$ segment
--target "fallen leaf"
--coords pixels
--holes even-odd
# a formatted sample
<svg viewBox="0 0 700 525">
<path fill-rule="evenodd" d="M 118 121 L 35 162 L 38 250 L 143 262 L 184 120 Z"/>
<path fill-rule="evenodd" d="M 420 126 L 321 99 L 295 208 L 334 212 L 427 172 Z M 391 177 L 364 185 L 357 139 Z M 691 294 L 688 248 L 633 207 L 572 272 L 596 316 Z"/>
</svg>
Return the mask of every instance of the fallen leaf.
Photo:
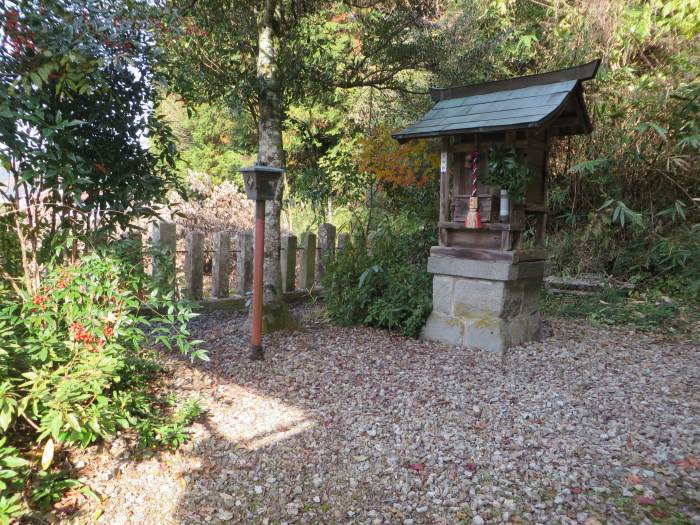
<svg viewBox="0 0 700 525">
<path fill-rule="evenodd" d="M 41 466 L 43 470 L 47 470 L 51 464 L 53 460 L 54 454 L 54 444 L 53 439 L 49 438 L 44 447 L 41 460 Z"/>
<path fill-rule="evenodd" d="M 570 487 L 570 489 L 571 493 L 577 495 L 582 493 L 583 491 L 583 489 L 579 487 Z"/>
<path fill-rule="evenodd" d="M 417 472 L 423 472 L 421 471 L 425 470 L 425 465 L 424 463 L 416 462 L 418 463 L 413 463 L 409 465 L 410 466 L 408 467 Z"/>
<path fill-rule="evenodd" d="M 637 475 L 631 474 L 627 477 L 627 481 L 634 485 L 637 485 L 642 483 L 642 480 Z"/>
<path fill-rule="evenodd" d="M 474 424 L 474 428 L 479 431 L 483 430 L 487 427 L 487 423 L 484 421 L 478 421 Z"/>
<path fill-rule="evenodd" d="M 323 421 L 324 427 L 327 428 L 331 426 L 332 424 L 332 420 L 330 419 L 328 419 Z"/>
<path fill-rule="evenodd" d="M 676 464 L 682 468 L 688 470 L 698 469 L 700 467 L 700 463 L 697 459 L 689 455 L 683 460 L 676 461 Z"/>
<path fill-rule="evenodd" d="M 476 471 L 477 467 L 475 463 L 468 463 L 464 466 L 466 466 L 466 469 L 473 472 Z"/>
<path fill-rule="evenodd" d="M 257 464 L 256 459 L 252 459 L 240 465 L 240 468 L 244 470 L 254 470 Z"/>
<path fill-rule="evenodd" d="M 356 455 L 354 456 L 353 457 L 353 461 L 358 462 L 363 462 L 367 460 L 368 458 L 368 456 L 362 455 Z"/>
<path fill-rule="evenodd" d="M 628 434 L 625 446 L 627 450 L 632 450 L 634 446 L 634 445 L 631 432 L 630 434 L 629 432 Z"/>
<path fill-rule="evenodd" d="M 651 506 L 655 505 L 656 503 L 655 499 L 653 498 L 648 497 L 644 496 L 636 496 L 637 501 L 642 505 Z"/>
</svg>

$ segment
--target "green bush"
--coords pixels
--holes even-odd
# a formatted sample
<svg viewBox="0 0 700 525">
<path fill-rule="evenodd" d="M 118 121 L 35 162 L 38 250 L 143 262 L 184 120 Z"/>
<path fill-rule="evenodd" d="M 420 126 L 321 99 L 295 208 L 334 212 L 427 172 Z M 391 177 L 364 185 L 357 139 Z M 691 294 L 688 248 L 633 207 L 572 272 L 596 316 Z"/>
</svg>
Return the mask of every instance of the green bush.
<svg viewBox="0 0 700 525">
<path fill-rule="evenodd" d="M 354 235 L 353 242 L 330 263 L 323 282 L 326 289 L 326 306 L 332 320 L 341 324 L 360 324 L 396 330 L 407 336 L 417 336 L 432 308 L 432 278 L 426 271 L 426 263 L 430 247 L 434 244 L 437 235 L 435 229 L 426 228 L 419 220 L 403 216 L 392 219 L 384 218 L 377 228 L 366 237 L 361 232 Z"/>
<path fill-rule="evenodd" d="M 14 293 L 0 287 L 0 429 L 7 437 L 0 440 L 0 524 L 26 510 L 17 496 L 24 486 L 30 487 L 30 500 L 42 508 L 55 501 L 63 490 L 77 485 L 64 474 L 50 471 L 56 444 L 87 446 L 102 438 L 111 438 L 120 430 L 141 425 L 144 418 L 157 417 L 159 426 L 167 424 L 163 412 L 153 409 L 155 398 L 149 393 L 149 381 L 159 368 L 145 349 L 157 341 L 169 347 L 175 346 L 192 358 L 207 358 L 197 341 L 190 341 L 187 323 L 194 315 L 188 305 L 180 302 L 172 290 L 172 279 L 162 273 L 156 281 L 146 276 L 142 268 L 129 262 L 120 249 L 96 249 L 75 262 L 47 266 L 37 294 Z M 175 446 L 185 439 L 181 426 L 197 411 L 191 405 L 184 414 L 176 417 L 166 444 Z"/>
</svg>

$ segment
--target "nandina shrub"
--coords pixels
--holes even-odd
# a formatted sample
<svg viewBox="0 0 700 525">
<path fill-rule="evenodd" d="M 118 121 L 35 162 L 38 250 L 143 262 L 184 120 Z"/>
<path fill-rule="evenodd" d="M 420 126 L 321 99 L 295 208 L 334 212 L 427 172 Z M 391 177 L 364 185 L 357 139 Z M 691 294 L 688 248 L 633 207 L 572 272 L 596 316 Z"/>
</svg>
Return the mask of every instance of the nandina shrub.
<svg viewBox="0 0 700 525">
<path fill-rule="evenodd" d="M 92 251 L 74 262 L 48 266 L 35 294 L 12 292 L 0 287 L 0 429 L 10 440 L 0 443 L 0 524 L 18 511 L 18 479 L 27 481 L 40 470 L 49 469 L 55 445 L 60 443 L 86 446 L 102 438 L 109 438 L 121 429 L 137 426 L 141 417 L 152 415 L 147 394 L 147 385 L 153 362 L 148 356 L 148 348 L 159 342 L 169 347 L 174 346 L 193 358 L 207 358 L 195 341 L 190 341 L 186 322 L 194 315 L 187 304 L 180 302 L 173 291 L 172 280 L 162 273 L 155 281 L 117 251 L 105 248 Z M 24 455 L 13 461 L 14 471 L 3 465 L 2 455 L 17 457 L 17 449 Z M 33 452 L 32 448 L 43 453 L 40 466 Z"/>
</svg>

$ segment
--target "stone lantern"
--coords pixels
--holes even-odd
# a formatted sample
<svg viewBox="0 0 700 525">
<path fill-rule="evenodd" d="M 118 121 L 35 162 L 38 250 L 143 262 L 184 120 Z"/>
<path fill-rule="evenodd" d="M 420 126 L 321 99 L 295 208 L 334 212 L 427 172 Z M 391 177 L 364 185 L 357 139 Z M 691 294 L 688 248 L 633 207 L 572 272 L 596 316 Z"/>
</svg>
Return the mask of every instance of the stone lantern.
<svg viewBox="0 0 700 525">
<path fill-rule="evenodd" d="M 256 201 L 255 216 L 255 231 L 253 277 L 253 295 L 251 333 L 251 347 L 250 360 L 261 360 L 265 358 L 262 346 L 262 317 L 263 295 L 263 270 L 265 223 L 265 201 L 274 199 L 276 187 L 284 172 L 283 169 L 259 165 L 254 165 L 241 169 L 248 198 Z"/>
</svg>

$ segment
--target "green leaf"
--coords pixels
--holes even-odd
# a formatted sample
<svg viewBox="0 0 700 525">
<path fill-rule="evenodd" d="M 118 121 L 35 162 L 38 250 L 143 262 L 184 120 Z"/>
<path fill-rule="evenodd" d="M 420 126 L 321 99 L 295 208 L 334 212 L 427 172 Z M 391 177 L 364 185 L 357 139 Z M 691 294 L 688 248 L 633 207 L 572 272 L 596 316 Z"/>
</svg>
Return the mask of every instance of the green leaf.
<svg viewBox="0 0 700 525">
<path fill-rule="evenodd" d="M 66 415 L 66 419 L 68 423 L 76 432 L 80 432 L 81 428 L 77 418 L 74 413 L 69 413 Z"/>
</svg>

